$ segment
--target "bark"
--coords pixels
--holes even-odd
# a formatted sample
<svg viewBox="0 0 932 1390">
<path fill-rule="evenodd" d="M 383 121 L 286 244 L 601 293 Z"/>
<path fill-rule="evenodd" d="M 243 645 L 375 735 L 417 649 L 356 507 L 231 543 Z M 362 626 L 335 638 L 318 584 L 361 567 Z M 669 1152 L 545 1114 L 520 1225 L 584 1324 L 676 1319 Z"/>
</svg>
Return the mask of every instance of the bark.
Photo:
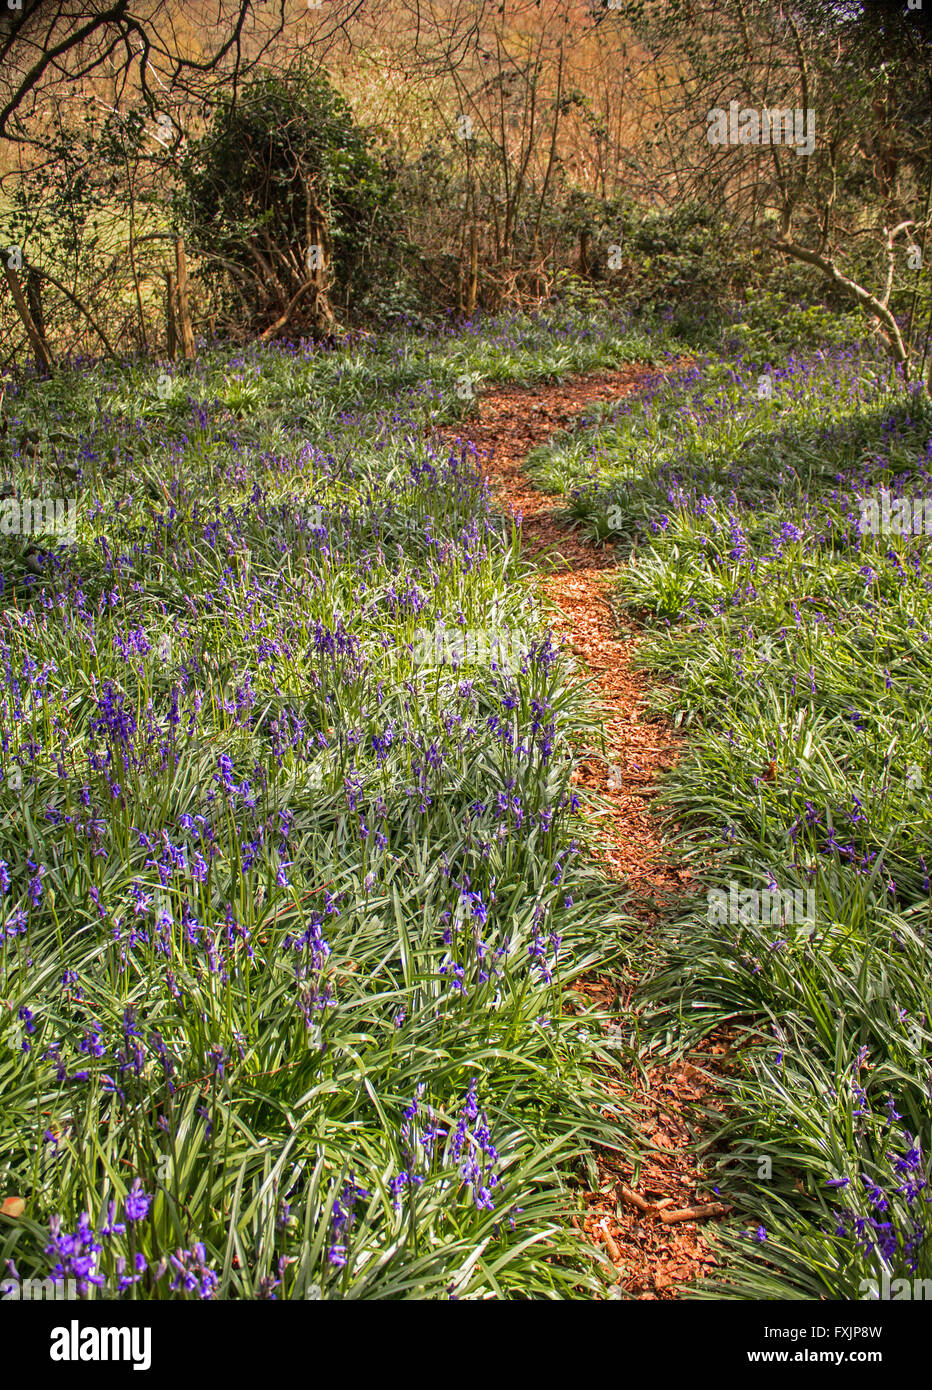
<svg viewBox="0 0 932 1390">
<path fill-rule="evenodd" d="M 177 354 L 177 331 L 175 315 L 175 302 L 176 298 L 174 273 L 170 270 L 165 272 L 166 288 L 165 309 L 166 317 L 166 335 L 167 355 L 170 360 L 175 361 Z"/>
<path fill-rule="evenodd" d="M 469 275 L 465 310 L 467 318 L 471 319 L 475 311 L 478 291 L 478 229 L 474 221 L 470 229 Z"/>
<path fill-rule="evenodd" d="M 176 263 L 177 285 L 176 289 L 177 311 L 177 321 L 183 356 L 186 360 L 194 360 L 196 354 L 194 336 L 190 316 L 188 297 L 188 284 L 187 267 L 183 241 L 180 237 L 176 241 Z"/>
<path fill-rule="evenodd" d="M 45 338 L 40 332 L 34 321 L 16 271 L 5 263 L 4 268 L 7 281 L 14 299 L 14 303 L 33 349 L 39 369 L 49 373 L 54 369 L 54 360 Z"/>
</svg>

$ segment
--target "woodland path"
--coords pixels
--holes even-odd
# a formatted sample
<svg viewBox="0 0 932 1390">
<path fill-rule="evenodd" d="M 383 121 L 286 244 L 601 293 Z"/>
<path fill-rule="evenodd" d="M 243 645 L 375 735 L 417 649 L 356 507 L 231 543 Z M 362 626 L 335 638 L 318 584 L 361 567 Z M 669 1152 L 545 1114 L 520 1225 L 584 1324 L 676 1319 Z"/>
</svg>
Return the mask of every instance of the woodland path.
<svg viewBox="0 0 932 1390">
<path fill-rule="evenodd" d="M 657 370 L 634 365 L 620 369 L 577 376 L 557 385 L 500 387 L 478 398 L 478 418 L 440 432 L 446 441 L 473 443 L 499 509 L 519 517 L 524 554 L 540 558 L 534 581 L 558 610 L 551 627 L 568 640 L 592 691 L 593 710 L 604 732 L 605 746 L 579 748 L 574 782 L 598 792 L 609 804 L 597 817 L 598 860 L 607 877 L 626 884 L 632 894 L 624 905 L 650 933 L 663 909 L 689 878 L 666 860 L 650 804 L 659 775 L 675 762 L 680 740 L 668 724 L 646 719 L 647 680 L 630 666 L 638 629 L 621 619 L 611 603 L 620 568 L 612 547 L 589 542 L 555 517 L 563 499 L 536 489 L 523 471 L 527 455 L 595 403 L 616 400 L 644 386 Z M 703 1235 L 703 1222 L 726 1210 L 704 1180 L 691 1149 L 710 1111 L 720 1109 L 716 1076 L 725 1064 L 729 1042 L 717 1036 L 687 1061 L 657 1066 L 627 1080 L 635 1085 L 641 1146 L 637 1173 L 616 1154 L 598 1152 L 599 1187 L 585 1196 L 586 1215 L 576 1222 L 584 1238 L 604 1247 L 618 1271 L 618 1293 L 640 1299 L 675 1299 L 678 1286 L 702 1277 L 717 1264 Z M 638 1006 L 638 975 L 617 969 L 610 974 L 588 976 L 576 989 L 601 1009 L 628 1014 Z M 691 1219 L 683 1214 L 707 1205 L 714 1210 Z M 609 784 L 610 766 L 620 787 Z"/>
</svg>

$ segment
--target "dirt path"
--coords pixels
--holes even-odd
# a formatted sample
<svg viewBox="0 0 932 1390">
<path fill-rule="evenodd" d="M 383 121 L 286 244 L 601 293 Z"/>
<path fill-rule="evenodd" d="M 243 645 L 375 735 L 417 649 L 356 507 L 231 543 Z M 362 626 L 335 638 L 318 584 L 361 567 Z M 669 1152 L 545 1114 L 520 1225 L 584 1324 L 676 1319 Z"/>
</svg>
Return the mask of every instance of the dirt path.
<svg viewBox="0 0 932 1390">
<path fill-rule="evenodd" d="M 554 518 L 561 500 L 535 489 L 523 472 L 528 453 L 567 425 L 593 402 L 615 400 L 645 385 L 653 370 L 637 366 L 583 376 L 549 387 L 506 386 L 481 397 L 478 420 L 442 433 L 447 440 L 466 439 L 475 445 L 497 501 L 505 513 L 520 513 L 525 553 L 543 555 L 537 583 L 560 610 L 553 628 L 566 636 L 581 664 L 591 672 L 590 690 L 605 733 L 605 748 L 582 748 L 575 781 L 609 799 L 608 812 L 598 817 L 600 862 L 608 877 L 628 883 L 634 896 L 627 904 L 649 932 L 663 907 L 688 879 L 666 861 L 649 807 L 658 775 L 674 763 L 679 741 L 669 726 L 645 718 L 647 683 L 630 667 L 630 654 L 639 637 L 634 626 L 623 627 L 610 601 L 619 566 L 612 547 L 592 544 Z M 687 1062 L 654 1068 L 635 1087 L 642 1106 L 639 1123 L 642 1140 L 638 1178 L 617 1154 L 598 1153 L 599 1189 L 586 1195 L 587 1214 L 580 1224 L 586 1238 L 606 1249 L 618 1271 L 619 1292 L 641 1299 L 675 1298 L 677 1286 L 701 1276 L 715 1264 L 698 1220 L 668 1221 L 671 1213 L 720 1200 L 705 1185 L 688 1148 L 698 1132 L 700 1107 L 718 1108 L 714 1071 L 728 1045 L 719 1039 Z M 605 1009 L 631 1010 L 638 980 L 617 975 L 589 977 L 579 991 Z"/>
</svg>

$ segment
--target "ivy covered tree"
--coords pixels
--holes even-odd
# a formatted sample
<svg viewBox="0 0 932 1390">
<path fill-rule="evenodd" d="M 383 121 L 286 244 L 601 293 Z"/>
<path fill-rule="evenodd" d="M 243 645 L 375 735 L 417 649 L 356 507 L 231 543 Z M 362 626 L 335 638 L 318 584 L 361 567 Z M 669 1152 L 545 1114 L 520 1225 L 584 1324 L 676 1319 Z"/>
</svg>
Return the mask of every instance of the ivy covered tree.
<svg viewBox="0 0 932 1390">
<path fill-rule="evenodd" d="M 355 122 L 350 108 L 321 75 L 299 66 L 282 76 L 265 71 L 255 76 L 236 96 L 222 103 L 203 137 L 188 142 L 181 159 L 181 190 L 175 210 L 186 240 L 201 258 L 201 277 L 217 298 L 219 319 L 263 337 L 299 331 L 321 339 L 335 333 L 338 317 L 371 282 L 389 248 L 393 197 L 391 180 L 373 149 L 373 136 Z"/>
</svg>

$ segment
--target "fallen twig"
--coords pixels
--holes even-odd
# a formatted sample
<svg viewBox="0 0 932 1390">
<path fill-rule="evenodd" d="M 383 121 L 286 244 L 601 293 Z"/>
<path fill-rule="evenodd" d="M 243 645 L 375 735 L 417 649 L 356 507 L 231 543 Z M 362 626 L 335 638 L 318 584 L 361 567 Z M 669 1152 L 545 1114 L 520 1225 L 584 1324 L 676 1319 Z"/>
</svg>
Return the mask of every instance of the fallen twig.
<svg viewBox="0 0 932 1390">
<path fill-rule="evenodd" d="M 649 1201 L 622 1183 L 620 1190 L 623 1199 L 646 1214 L 658 1215 L 663 1223 L 668 1224 L 690 1220 L 700 1220 L 715 1216 L 725 1215 L 731 1208 L 719 1203 L 701 1204 L 670 1210 L 674 1199 L 665 1198 L 655 1202 Z"/>
<path fill-rule="evenodd" d="M 654 1203 L 648 1201 L 622 1183 L 620 1191 L 623 1199 L 643 1212 L 654 1213 L 658 1210 Z"/>
<path fill-rule="evenodd" d="M 659 1213 L 661 1221 L 667 1224 L 689 1220 L 699 1220 L 711 1217 L 725 1215 L 731 1208 L 719 1203 L 709 1203 L 675 1210 L 661 1210 Z"/>
<path fill-rule="evenodd" d="M 598 1224 L 598 1228 L 601 1233 L 613 1264 L 618 1264 L 622 1257 L 621 1250 L 608 1231 L 607 1226 L 607 1222 L 608 1218 L 604 1218 Z"/>
</svg>

